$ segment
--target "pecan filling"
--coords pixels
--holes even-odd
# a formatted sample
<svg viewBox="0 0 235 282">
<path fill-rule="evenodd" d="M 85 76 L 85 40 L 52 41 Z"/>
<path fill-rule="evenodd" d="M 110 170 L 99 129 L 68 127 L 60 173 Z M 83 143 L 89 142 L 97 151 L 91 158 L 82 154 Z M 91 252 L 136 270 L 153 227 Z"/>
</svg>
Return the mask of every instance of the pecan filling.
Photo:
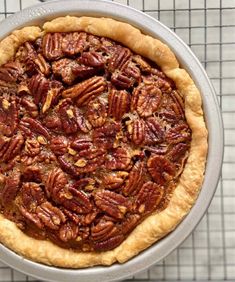
<svg viewBox="0 0 235 282">
<path fill-rule="evenodd" d="M 175 85 L 156 65 L 117 43 L 106 38 L 95 36 L 82 32 L 72 33 L 49 33 L 33 42 L 27 42 L 19 48 L 13 60 L 0 67 L 0 211 L 7 218 L 15 222 L 20 229 L 30 236 L 40 239 L 48 239 L 62 247 L 88 251 L 104 251 L 112 249 L 119 245 L 141 221 L 154 212 L 159 212 L 167 206 L 172 193 L 184 168 L 190 146 L 191 132 L 185 118 L 184 109 L 184 102 Z"/>
</svg>

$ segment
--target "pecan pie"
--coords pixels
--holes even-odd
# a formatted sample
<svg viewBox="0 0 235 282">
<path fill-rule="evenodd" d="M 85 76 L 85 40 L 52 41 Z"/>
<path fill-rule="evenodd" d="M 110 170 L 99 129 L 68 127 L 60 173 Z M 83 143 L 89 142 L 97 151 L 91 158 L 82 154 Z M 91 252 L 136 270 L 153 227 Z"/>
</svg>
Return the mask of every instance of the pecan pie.
<svg viewBox="0 0 235 282">
<path fill-rule="evenodd" d="M 109 265 L 116 261 L 124 262 L 152 244 L 175 228 L 192 207 L 200 190 L 205 167 L 207 148 L 207 132 L 204 121 L 200 94 L 186 71 L 180 68 L 174 55 L 167 46 L 158 40 L 142 34 L 139 30 L 128 24 L 105 18 L 67 17 L 45 23 L 42 30 L 38 27 L 26 27 L 11 34 L 0 43 L 0 224 L 0 241 L 11 249 L 33 260 L 62 267 L 84 267 L 98 264 Z"/>
</svg>

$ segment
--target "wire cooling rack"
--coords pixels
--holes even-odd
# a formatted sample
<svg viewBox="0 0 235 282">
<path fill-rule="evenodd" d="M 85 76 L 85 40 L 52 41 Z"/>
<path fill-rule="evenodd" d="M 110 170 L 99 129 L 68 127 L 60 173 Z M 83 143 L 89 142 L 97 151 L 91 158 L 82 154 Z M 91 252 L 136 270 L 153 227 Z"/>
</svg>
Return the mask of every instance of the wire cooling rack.
<svg viewBox="0 0 235 282">
<path fill-rule="evenodd" d="M 128 5 L 143 11 L 162 22 L 173 30 L 190 46 L 205 68 L 215 88 L 223 116 L 225 131 L 225 154 L 221 178 L 214 198 L 208 211 L 192 235 L 177 249 L 164 260 L 138 275 L 124 281 L 179 281 L 183 280 L 192 281 L 235 281 L 235 0 L 134 0 L 117 0 L 116 2 Z M 36 4 L 40 0 L 0 0 L 0 20 L 28 6 Z M 20 273 L 0 263 L 0 282 L 27 281 L 40 281 Z"/>
</svg>

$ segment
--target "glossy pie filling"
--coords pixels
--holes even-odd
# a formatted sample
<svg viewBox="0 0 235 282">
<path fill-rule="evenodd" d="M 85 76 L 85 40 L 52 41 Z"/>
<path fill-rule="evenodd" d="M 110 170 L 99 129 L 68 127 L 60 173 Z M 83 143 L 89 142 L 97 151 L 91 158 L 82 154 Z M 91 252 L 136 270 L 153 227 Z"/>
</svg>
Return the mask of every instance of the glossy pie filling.
<svg viewBox="0 0 235 282">
<path fill-rule="evenodd" d="M 117 247 L 140 222 L 153 212 L 159 212 L 167 206 L 172 193 L 184 168 L 190 146 L 191 132 L 185 118 L 183 100 L 172 81 L 156 65 L 117 43 L 106 38 L 94 36 L 83 32 L 75 33 L 49 33 L 33 42 L 27 42 L 19 48 L 13 60 L 0 67 L 0 211 L 7 218 L 15 222 L 20 229 L 30 236 L 40 239 L 47 239 L 62 247 L 88 251 L 105 251 Z"/>
</svg>

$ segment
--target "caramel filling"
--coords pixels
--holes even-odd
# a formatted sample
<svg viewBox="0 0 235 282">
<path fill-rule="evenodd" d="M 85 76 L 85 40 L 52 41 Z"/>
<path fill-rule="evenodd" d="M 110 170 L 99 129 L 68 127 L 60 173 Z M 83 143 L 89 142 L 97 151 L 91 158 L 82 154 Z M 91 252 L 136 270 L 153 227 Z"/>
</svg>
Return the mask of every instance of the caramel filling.
<svg viewBox="0 0 235 282">
<path fill-rule="evenodd" d="M 172 81 L 153 63 L 117 43 L 106 38 L 94 36 L 83 32 L 75 33 L 50 33 L 32 43 L 27 42 L 19 48 L 13 60 L 0 67 L 0 211 L 7 218 L 15 222 L 20 229 L 30 236 L 40 239 L 47 239 L 65 248 L 70 248 L 86 251 L 105 251 L 117 247 L 143 219 L 151 213 L 160 211 L 166 208 L 172 193 L 184 168 L 190 146 L 191 132 L 185 118 L 183 99 Z"/>
</svg>

